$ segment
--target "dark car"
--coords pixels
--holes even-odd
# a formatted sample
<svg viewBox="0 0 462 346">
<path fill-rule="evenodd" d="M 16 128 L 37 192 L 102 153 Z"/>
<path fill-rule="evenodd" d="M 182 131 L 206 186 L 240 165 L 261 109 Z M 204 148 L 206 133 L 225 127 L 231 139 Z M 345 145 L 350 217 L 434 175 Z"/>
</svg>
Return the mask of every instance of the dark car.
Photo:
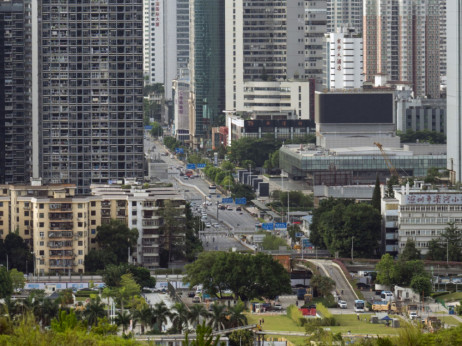
<svg viewBox="0 0 462 346">
<path fill-rule="evenodd" d="M 357 284 L 357 288 L 360 289 L 369 289 L 370 287 L 370 285 L 360 282 L 358 283 Z"/>
<path fill-rule="evenodd" d="M 188 295 L 189 298 L 193 298 L 195 296 L 195 292 L 194 291 L 190 291 L 189 290 Z"/>
</svg>

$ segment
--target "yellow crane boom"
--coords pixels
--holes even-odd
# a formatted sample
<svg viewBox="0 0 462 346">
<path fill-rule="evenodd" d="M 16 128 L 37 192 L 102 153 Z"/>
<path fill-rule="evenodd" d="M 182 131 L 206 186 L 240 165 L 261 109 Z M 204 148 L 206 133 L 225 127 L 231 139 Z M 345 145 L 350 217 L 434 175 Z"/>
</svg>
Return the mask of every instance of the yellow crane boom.
<svg viewBox="0 0 462 346">
<path fill-rule="evenodd" d="M 399 178 L 399 175 L 396 169 L 391 162 L 391 161 L 383 148 L 382 144 L 377 142 L 374 142 L 374 146 L 375 144 L 379 149 L 384 160 L 389 170 L 391 175 L 396 177 Z"/>
</svg>

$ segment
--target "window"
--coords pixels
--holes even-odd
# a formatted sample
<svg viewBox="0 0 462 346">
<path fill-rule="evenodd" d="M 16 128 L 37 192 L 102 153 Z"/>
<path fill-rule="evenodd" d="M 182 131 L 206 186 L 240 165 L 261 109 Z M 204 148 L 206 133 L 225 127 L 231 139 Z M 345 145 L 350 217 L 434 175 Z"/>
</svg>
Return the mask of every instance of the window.
<svg viewBox="0 0 462 346">
<path fill-rule="evenodd" d="M 40 256 L 44 256 L 44 250 L 40 250 L 39 253 Z"/>
<path fill-rule="evenodd" d="M 29 216 L 29 211 L 24 211 L 24 216 L 27 217 Z"/>
<path fill-rule="evenodd" d="M 96 202 L 92 201 L 94 202 L 91 202 L 91 206 L 94 207 L 96 206 Z"/>
<path fill-rule="evenodd" d="M 44 222 L 39 222 L 39 227 L 44 227 Z"/>
<path fill-rule="evenodd" d="M 81 203 L 79 203 L 78 206 L 79 209 L 82 209 L 83 208 L 83 204 Z"/>
<path fill-rule="evenodd" d="M 78 255 L 83 255 L 83 250 L 78 250 Z"/>
<path fill-rule="evenodd" d="M 91 211 L 91 216 L 96 216 L 96 211 Z"/>
<path fill-rule="evenodd" d="M 132 206 L 136 207 L 137 203 L 136 205 L 137 202 L 136 201 L 132 201 Z"/>
<path fill-rule="evenodd" d="M 91 225 L 96 225 L 96 220 L 91 220 Z"/>
<path fill-rule="evenodd" d="M 29 220 L 25 220 L 24 223 L 25 226 L 29 226 Z"/>
<path fill-rule="evenodd" d="M 96 229 L 91 229 L 91 234 L 96 234 Z"/>
<path fill-rule="evenodd" d="M 44 213 L 39 213 L 39 218 L 44 218 Z"/>
<path fill-rule="evenodd" d="M 83 246 L 83 241 L 78 241 L 78 246 Z"/>
<path fill-rule="evenodd" d="M 78 222 L 78 227 L 83 227 L 83 222 Z"/>
<path fill-rule="evenodd" d="M 39 209 L 44 209 L 44 204 L 42 203 L 39 204 Z"/>
<path fill-rule="evenodd" d="M 39 244 L 40 246 L 44 246 L 44 241 L 40 241 Z"/>
<path fill-rule="evenodd" d="M 40 237 L 44 237 L 44 232 L 39 232 Z"/>
<path fill-rule="evenodd" d="M 82 213 L 78 213 L 78 218 L 82 218 L 83 216 L 83 214 Z"/>
</svg>

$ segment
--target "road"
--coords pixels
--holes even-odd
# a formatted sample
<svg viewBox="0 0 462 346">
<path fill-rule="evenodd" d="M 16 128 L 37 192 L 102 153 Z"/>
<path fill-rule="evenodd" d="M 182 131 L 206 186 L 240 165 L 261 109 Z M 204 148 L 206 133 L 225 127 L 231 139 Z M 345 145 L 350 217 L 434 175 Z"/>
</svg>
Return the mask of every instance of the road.
<svg viewBox="0 0 462 346">
<path fill-rule="evenodd" d="M 318 260 L 310 259 L 309 261 L 315 264 L 320 268 L 322 273 L 332 279 L 336 282 L 336 290 L 341 297 L 341 299 L 347 302 L 348 311 L 354 311 L 354 302 L 357 298 L 356 295 L 341 271 L 337 266 L 333 265 L 333 262 L 329 260 Z"/>
<path fill-rule="evenodd" d="M 184 169 L 184 163 L 176 158 L 169 155 L 164 155 L 169 151 L 159 142 L 154 140 L 148 135 L 145 141 L 146 155 L 159 157 L 163 161 L 168 164 L 169 181 L 173 184 L 174 188 L 188 201 L 192 204 L 195 215 L 201 215 L 202 209 L 207 213 L 207 222 L 220 224 L 219 226 L 207 228 L 201 233 L 205 251 L 227 251 L 234 248 L 240 251 L 249 249 L 244 246 L 231 235 L 234 232 L 238 233 L 242 231 L 255 232 L 255 226 L 256 220 L 247 213 L 236 211 L 234 206 L 233 210 L 219 210 L 217 219 L 217 201 L 219 200 L 216 195 L 209 195 L 209 184 L 201 178 L 187 179 L 180 175 L 180 171 Z M 213 204 L 209 206 L 202 205 L 206 200 Z M 154 150 L 148 150 L 155 146 Z"/>
</svg>

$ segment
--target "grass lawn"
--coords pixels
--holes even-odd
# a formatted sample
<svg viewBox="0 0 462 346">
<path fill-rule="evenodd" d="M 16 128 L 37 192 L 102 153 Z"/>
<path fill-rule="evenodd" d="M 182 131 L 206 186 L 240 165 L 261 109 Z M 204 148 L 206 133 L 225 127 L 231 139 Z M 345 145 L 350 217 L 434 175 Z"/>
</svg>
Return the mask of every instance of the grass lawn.
<svg viewBox="0 0 462 346">
<path fill-rule="evenodd" d="M 290 318 L 285 315 L 258 315 L 246 314 L 249 324 L 258 324 L 261 319 L 264 319 L 263 329 L 273 331 L 286 331 L 305 332 L 305 328 L 297 326 Z"/>
<path fill-rule="evenodd" d="M 388 327 L 382 324 L 373 324 L 364 321 L 365 316 L 370 321 L 371 314 L 360 314 L 361 320 L 358 321 L 356 314 L 345 314 L 341 315 L 333 315 L 340 324 L 340 326 L 328 327 L 333 333 L 346 333 L 349 331 L 353 334 L 399 334 L 400 329 Z M 305 331 L 304 327 L 297 326 L 291 319 L 284 315 L 255 315 L 247 314 L 249 324 L 258 324 L 260 319 L 264 319 L 263 330 L 280 331 L 290 331 L 303 332 Z M 292 341 L 291 336 L 286 337 Z"/>
<path fill-rule="evenodd" d="M 462 292 L 455 292 L 451 293 L 437 297 L 438 300 L 448 301 L 461 300 L 462 300 Z"/>
<path fill-rule="evenodd" d="M 441 321 L 450 325 L 456 325 L 456 326 L 460 324 L 461 322 L 452 316 L 438 316 L 438 320 L 439 318 Z"/>
</svg>

